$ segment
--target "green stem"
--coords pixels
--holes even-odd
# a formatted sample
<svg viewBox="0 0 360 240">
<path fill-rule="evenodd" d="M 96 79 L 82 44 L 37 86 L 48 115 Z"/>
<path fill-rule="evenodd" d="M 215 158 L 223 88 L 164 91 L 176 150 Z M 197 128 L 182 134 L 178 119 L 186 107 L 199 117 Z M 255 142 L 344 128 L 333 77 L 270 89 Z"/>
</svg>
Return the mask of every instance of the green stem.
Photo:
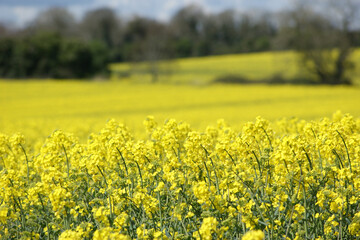
<svg viewBox="0 0 360 240">
<path fill-rule="evenodd" d="M 64 145 L 62 145 L 64 152 L 66 160 L 67 168 L 67 176 L 69 179 L 70 166 L 69 161 L 66 150 Z"/>
<path fill-rule="evenodd" d="M 233 158 L 230 154 L 226 149 L 224 149 L 225 151 L 228 155 L 235 166 L 236 166 L 236 164 Z"/>
<path fill-rule="evenodd" d="M 143 187 L 143 180 L 141 170 L 139 165 L 137 161 L 133 161 L 136 163 L 139 173 L 141 181 L 141 187 Z"/>
<path fill-rule="evenodd" d="M 310 169 L 313 170 L 313 168 L 311 160 L 309 156 L 304 147 L 302 148 L 305 153 L 306 156 L 309 163 Z"/>
<path fill-rule="evenodd" d="M 253 155 L 254 155 L 258 165 L 259 170 L 260 174 L 259 172 L 260 176 L 262 176 L 262 171 L 260 162 L 255 152 L 256 151 L 252 151 Z"/>
<path fill-rule="evenodd" d="M 338 133 L 342 140 L 345 147 L 348 159 L 349 167 L 350 167 L 350 171 L 352 174 L 352 169 L 351 162 L 348 149 L 346 143 L 344 139 L 338 130 L 335 131 Z"/>
<path fill-rule="evenodd" d="M 342 162 L 341 158 L 338 153 L 337 153 L 335 149 L 332 150 L 333 153 L 339 161 L 339 167 L 340 169 L 344 167 L 344 166 Z"/>
<path fill-rule="evenodd" d="M 217 192 L 220 196 L 219 184 L 218 177 L 217 178 L 216 168 L 211 158 L 209 158 L 213 167 L 213 170 L 215 175 L 216 185 Z"/>
<path fill-rule="evenodd" d="M 38 195 L 40 202 L 42 206 L 43 211 L 45 211 L 45 209 L 42 198 L 39 192 Z"/>
<path fill-rule="evenodd" d="M 273 149 L 273 148 L 271 140 L 265 129 L 262 127 L 261 128 L 264 132 L 269 142 L 269 144 L 272 151 Z"/>
<path fill-rule="evenodd" d="M 24 148 L 22 145 L 22 144 L 19 143 L 19 145 L 21 148 L 24 154 L 26 159 L 27 173 L 27 178 L 29 184 L 29 164 L 28 157 Z"/>
<path fill-rule="evenodd" d="M 211 180 L 209 171 L 205 161 L 203 163 L 205 167 L 207 174 L 208 178 L 209 192 L 210 190 L 211 184 Z"/>
<path fill-rule="evenodd" d="M 104 174 L 100 167 L 97 165 L 96 165 L 100 172 L 105 182 L 106 187 L 108 187 L 108 186 L 105 175 Z"/>
<path fill-rule="evenodd" d="M 118 149 L 120 148 L 116 148 L 121 157 L 121 158 L 123 161 L 126 173 L 128 176 L 128 170 L 125 159 L 124 158 L 120 150 Z"/>
</svg>

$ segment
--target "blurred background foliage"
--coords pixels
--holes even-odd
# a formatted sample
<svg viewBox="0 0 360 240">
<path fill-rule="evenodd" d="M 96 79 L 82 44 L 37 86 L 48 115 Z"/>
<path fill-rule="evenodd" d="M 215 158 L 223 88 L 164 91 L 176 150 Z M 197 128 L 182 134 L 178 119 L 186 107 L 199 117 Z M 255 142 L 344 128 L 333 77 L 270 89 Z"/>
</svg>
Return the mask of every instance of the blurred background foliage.
<svg viewBox="0 0 360 240">
<path fill-rule="evenodd" d="M 163 60 L 192 57 L 268 51 L 295 50 L 301 53 L 302 63 L 311 72 L 318 76 L 319 82 L 329 84 L 350 83 L 351 79 L 346 78 L 345 72 L 355 67 L 350 57 L 353 48 L 360 46 L 360 32 L 356 17 L 357 9 L 348 1 L 344 4 L 334 5 L 335 1 L 326 1 L 328 9 L 320 11 L 313 10 L 310 5 L 303 5 L 300 0 L 293 8 L 275 13 L 262 11 L 242 12 L 228 10 L 218 13 L 208 13 L 196 5 L 190 5 L 180 9 L 167 23 L 139 16 L 128 19 L 123 18 L 110 8 L 102 8 L 88 11 L 79 21 L 65 8 L 52 8 L 40 13 L 33 21 L 21 28 L 14 28 L 0 23 L 0 77 L 7 78 L 104 78 L 108 77 L 107 67 L 109 63 L 120 62 L 131 62 L 135 64 L 141 62 L 149 63 L 149 70 L 153 77 L 153 82 L 157 81 L 159 70 L 158 62 Z M 337 14 L 335 19 L 334 10 Z"/>
</svg>

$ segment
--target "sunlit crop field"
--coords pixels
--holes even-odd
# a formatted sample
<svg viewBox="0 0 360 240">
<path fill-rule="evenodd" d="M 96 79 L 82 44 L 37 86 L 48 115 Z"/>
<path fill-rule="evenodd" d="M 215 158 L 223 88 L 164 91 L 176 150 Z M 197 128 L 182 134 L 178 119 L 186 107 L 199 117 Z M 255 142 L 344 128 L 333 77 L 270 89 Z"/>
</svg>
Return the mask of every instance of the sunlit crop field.
<svg viewBox="0 0 360 240">
<path fill-rule="evenodd" d="M 142 121 L 149 115 L 154 115 L 159 122 L 163 122 L 169 118 L 175 118 L 181 121 L 185 121 L 195 128 L 204 130 L 206 126 L 216 124 L 217 119 L 225 119 L 232 127 L 237 128 L 241 127 L 243 123 L 254 120 L 259 115 L 271 121 L 295 117 L 307 120 L 313 120 L 325 117 L 331 117 L 333 113 L 339 110 L 345 113 L 349 113 L 356 117 L 360 117 L 360 88 L 354 87 L 298 86 L 236 86 L 211 85 L 205 86 L 146 84 L 133 84 L 106 82 L 92 82 L 20 81 L 14 82 L 0 81 L 0 131 L 11 134 L 19 131 L 25 134 L 28 138 L 35 139 L 41 136 L 46 137 L 56 129 L 62 129 L 73 133 L 85 140 L 90 132 L 98 132 L 108 119 L 113 118 L 125 124 L 136 134 L 144 135 Z"/>
<path fill-rule="evenodd" d="M 43 81 L 0 81 L 0 211 L 0 238 L 9 239 L 232 239 L 327 239 L 331 238 L 350 239 L 360 236 L 360 214 L 358 208 L 360 201 L 360 107 L 360 87 L 233 85 L 183 85 L 137 84 L 117 82 Z"/>
<path fill-rule="evenodd" d="M 157 70 L 163 74 L 159 76 L 159 81 L 164 82 L 168 82 L 184 84 L 185 83 L 199 84 L 208 83 L 221 76 L 236 75 L 244 77 L 254 81 L 271 78 L 275 76 L 281 76 L 285 78 L 305 78 L 312 77 L 299 63 L 299 56 L 293 51 L 284 51 L 280 52 L 267 52 L 226 55 L 203 57 L 178 59 L 170 61 L 159 62 Z M 110 68 L 113 80 L 145 82 L 151 81 L 151 76 L 149 72 L 150 65 L 146 64 L 138 64 L 120 63 L 118 64 L 112 64 Z M 351 71 L 349 76 L 353 79 L 354 83 L 360 85 L 360 49 L 355 49 L 352 55 L 352 60 L 355 64 L 355 68 Z"/>
</svg>

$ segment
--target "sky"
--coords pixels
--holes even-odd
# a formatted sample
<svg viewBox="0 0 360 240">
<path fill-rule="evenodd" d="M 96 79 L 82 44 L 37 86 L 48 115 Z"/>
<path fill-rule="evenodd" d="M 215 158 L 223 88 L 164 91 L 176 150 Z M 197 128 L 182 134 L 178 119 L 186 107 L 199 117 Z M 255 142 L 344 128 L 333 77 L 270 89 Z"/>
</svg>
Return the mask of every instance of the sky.
<svg viewBox="0 0 360 240">
<path fill-rule="evenodd" d="M 0 0 L 0 22 L 14 26 L 21 27 L 35 18 L 38 13 L 52 7 L 66 7 L 77 19 L 81 19 L 86 11 L 102 7 L 109 7 L 115 10 L 120 16 L 129 17 L 136 15 L 148 17 L 163 21 L 168 20 L 175 12 L 181 8 L 191 4 L 196 4 L 200 6 L 207 12 L 211 12 L 215 13 L 227 9 L 235 9 L 241 11 L 261 10 L 276 11 L 280 10 L 289 6 L 291 0 Z"/>
</svg>

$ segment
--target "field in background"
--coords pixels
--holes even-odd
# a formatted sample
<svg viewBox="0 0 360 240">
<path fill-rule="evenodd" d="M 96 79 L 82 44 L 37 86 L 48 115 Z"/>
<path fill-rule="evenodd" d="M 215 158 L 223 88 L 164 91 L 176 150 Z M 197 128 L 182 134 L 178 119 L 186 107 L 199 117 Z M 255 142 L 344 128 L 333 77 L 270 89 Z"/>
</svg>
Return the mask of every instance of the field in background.
<svg viewBox="0 0 360 240">
<path fill-rule="evenodd" d="M 271 121 L 286 118 L 296 117 L 308 120 L 330 117 L 335 111 L 340 110 L 344 113 L 349 113 L 356 117 L 360 117 L 360 87 L 299 86 L 233 85 L 207 85 L 203 86 L 185 85 L 135 84 L 116 82 L 91 82 L 69 81 L 65 82 L 51 81 L 0 81 L 0 132 L 10 133 L 21 132 L 30 138 L 36 138 L 40 136 L 48 136 L 53 130 L 61 128 L 66 131 L 73 132 L 79 136 L 86 138 L 90 132 L 99 131 L 105 124 L 108 119 L 112 118 L 124 123 L 136 132 L 145 132 L 141 122 L 149 115 L 154 115 L 157 121 L 162 122 L 170 118 L 189 122 L 193 128 L 203 129 L 208 125 L 216 125 L 217 120 L 223 118 L 233 127 L 238 127 L 245 122 L 252 121 L 259 115 Z"/>
<path fill-rule="evenodd" d="M 304 69 L 299 68 L 298 59 L 295 52 L 291 51 L 285 51 L 281 52 L 267 52 L 243 54 L 226 55 L 194 58 L 187 58 L 170 61 L 165 61 L 155 64 L 137 63 L 139 64 L 120 63 L 110 65 L 111 77 L 114 80 L 132 81 L 141 82 L 151 82 L 152 76 L 149 71 L 156 71 L 160 72 L 159 81 L 164 82 L 168 82 L 181 84 L 185 83 L 200 84 L 208 83 L 219 77 L 231 75 L 241 76 L 253 81 L 272 78 L 276 76 L 280 76 L 288 79 L 309 77 Z M 352 78 L 355 84 L 360 84 L 360 49 L 356 49 L 352 57 L 356 67 L 352 73 Z"/>
</svg>

